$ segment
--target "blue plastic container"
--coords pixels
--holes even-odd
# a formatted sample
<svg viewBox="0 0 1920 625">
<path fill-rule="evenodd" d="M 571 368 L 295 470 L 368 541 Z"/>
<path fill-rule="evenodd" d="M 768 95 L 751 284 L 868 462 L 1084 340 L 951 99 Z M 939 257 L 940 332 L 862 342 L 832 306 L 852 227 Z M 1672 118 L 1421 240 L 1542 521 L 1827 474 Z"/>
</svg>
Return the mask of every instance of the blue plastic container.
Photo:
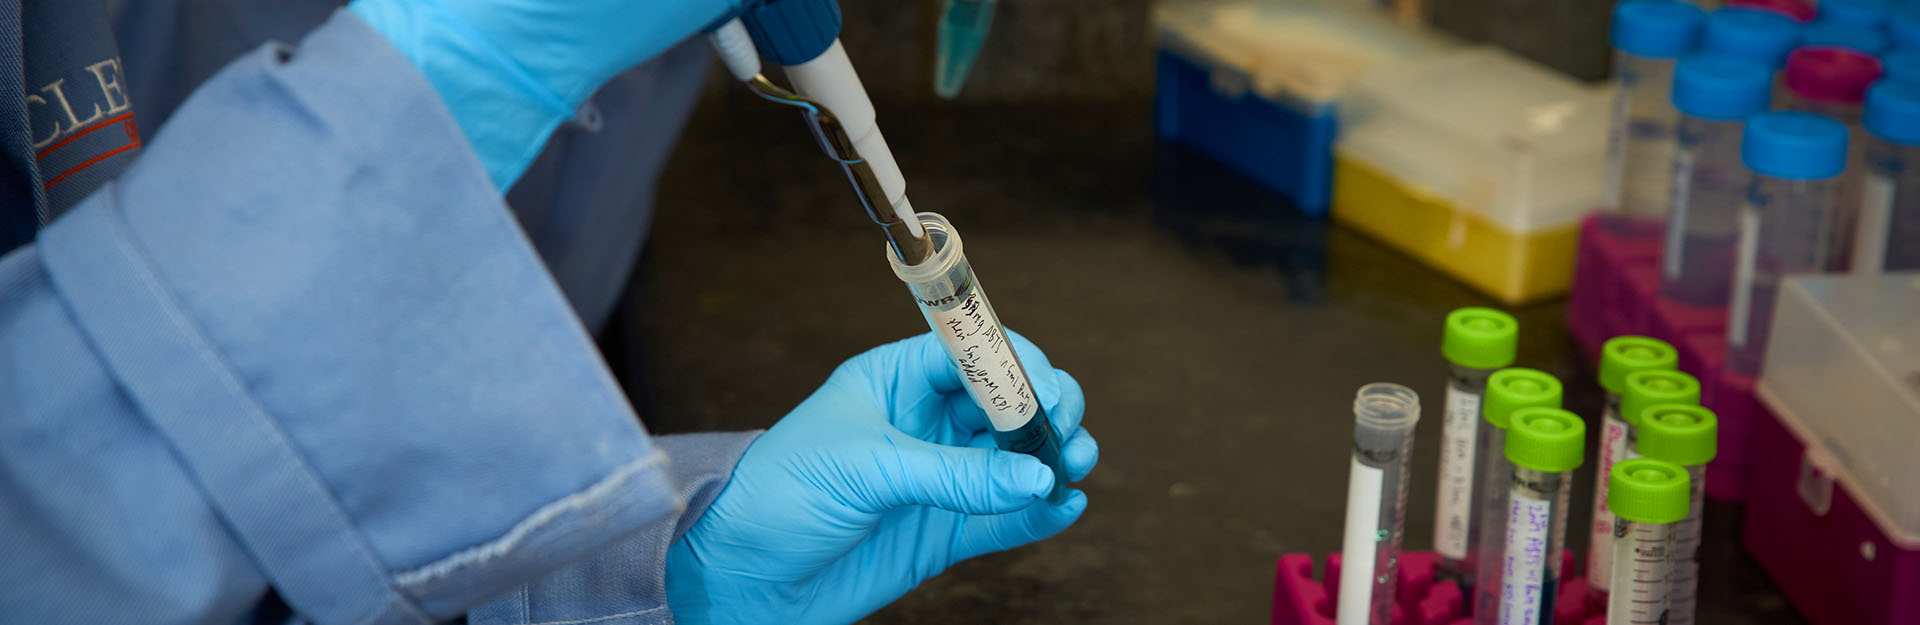
<svg viewBox="0 0 1920 625">
<path fill-rule="evenodd" d="M 1292 200 L 1300 211 L 1314 215 L 1325 214 L 1330 206 L 1336 121 L 1332 105 L 1313 107 L 1269 100 L 1250 89 L 1214 84 L 1212 70 L 1165 48 L 1156 53 L 1155 127 L 1160 139 L 1187 145 Z"/>
</svg>

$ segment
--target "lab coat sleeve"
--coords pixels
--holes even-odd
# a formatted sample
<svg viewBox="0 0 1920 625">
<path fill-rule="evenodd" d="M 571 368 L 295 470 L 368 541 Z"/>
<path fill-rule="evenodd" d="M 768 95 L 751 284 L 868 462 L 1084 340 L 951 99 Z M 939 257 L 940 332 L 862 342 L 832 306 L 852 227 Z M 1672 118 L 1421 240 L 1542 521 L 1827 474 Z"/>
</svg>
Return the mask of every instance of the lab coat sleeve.
<svg viewBox="0 0 1920 625">
<path fill-rule="evenodd" d="M 643 432 L 591 343 L 428 83 L 380 37 L 351 14 L 339 13 L 296 48 L 268 46 L 242 57 L 194 93 L 125 173 L 0 263 L 0 445 L 0 612 L 27 622 L 233 622 L 271 590 L 296 614 L 318 624 L 418 623 L 450 618 L 575 562 L 680 524 L 689 496 L 673 471 L 729 469 L 747 434 L 707 449 L 726 458 L 680 465 Z"/>
</svg>

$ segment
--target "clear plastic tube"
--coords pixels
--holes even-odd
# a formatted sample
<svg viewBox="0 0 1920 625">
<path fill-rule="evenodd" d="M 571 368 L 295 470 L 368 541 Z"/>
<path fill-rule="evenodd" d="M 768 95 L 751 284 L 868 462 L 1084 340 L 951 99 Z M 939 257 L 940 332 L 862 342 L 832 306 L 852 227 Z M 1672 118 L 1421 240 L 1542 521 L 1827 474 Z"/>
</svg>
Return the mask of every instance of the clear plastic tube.
<svg viewBox="0 0 1920 625">
<path fill-rule="evenodd" d="M 1853 165 L 1864 162 L 1868 135 L 1862 125 L 1863 106 L 1857 102 L 1835 102 L 1810 99 L 1788 90 L 1784 95 L 1781 110 L 1810 112 L 1825 115 L 1845 125 L 1848 131 L 1847 168 L 1840 176 L 1832 180 L 1832 203 L 1825 212 L 1822 230 L 1826 239 L 1824 247 L 1828 250 L 1819 271 L 1844 272 L 1850 269 L 1853 254 L 1852 249 L 1860 218 L 1859 211 L 1865 178 L 1865 168 Z"/>
<path fill-rule="evenodd" d="M 1690 481 L 1689 508 L 1687 517 L 1674 526 L 1671 581 L 1668 599 L 1669 608 L 1667 625 L 1691 625 L 1695 623 L 1698 593 L 1699 556 L 1703 527 L 1706 477 L 1706 465 L 1686 466 Z"/>
<path fill-rule="evenodd" d="M 1690 306 L 1724 307 L 1729 297 L 1737 232 L 1737 217 L 1748 173 L 1740 158 L 1742 122 L 1738 120 L 1717 120 L 1681 114 L 1676 130 L 1677 141 L 1663 259 L 1661 297 Z"/>
<path fill-rule="evenodd" d="M 1475 475 L 1480 479 L 1475 491 L 1486 495 L 1476 495 L 1481 520 L 1474 558 L 1476 562 L 1472 611 L 1476 625 L 1494 625 L 1499 623 L 1499 609 L 1504 567 L 1509 498 L 1514 467 L 1501 451 L 1505 448 L 1506 430 L 1488 423 L 1483 418 L 1479 431 L 1478 448 L 1487 452 L 1480 455 Z"/>
<path fill-rule="evenodd" d="M 1471 546 L 1477 544 L 1483 517 L 1473 504 L 1475 467 L 1481 454 L 1487 453 L 1487 448 L 1480 445 L 1480 428 L 1491 428 L 1481 417 L 1481 406 L 1488 378 L 1494 371 L 1449 363 L 1450 370 L 1445 407 L 1442 455 L 1439 467 L 1435 522 L 1435 548 L 1440 557 L 1440 571 L 1443 576 L 1461 581 L 1464 587 L 1471 587 L 1475 563 L 1471 558 Z"/>
<path fill-rule="evenodd" d="M 1618 51 L 1615 58 L 1616 86 L 1607 168 L 1607 204 L 1616 211 L 1603 217 L 1602 223 L 1608 230 L 1630 236 L 1658 237 L 1667 209 L 1674 143 L 1674 128 L 1678 113 L 1671 102 L 1671 87 L 1677 59 L 1649 57 Z"/>
<path fill-rule="evenodd" d="M 1614 591 L 1609 598 L 1606 625 L 1668 625 L 1668 600 L 1675 524 L 1638 522 L 1620 519 L 1611 544 L 1616 564 L 1611 575 L 1611 585 Z"/>
<path fill-rule="evenodd" d="M 1389 625 L 1394 603 L 1394 584 L 1402 539 L 1407 482 L 1414 428 L 1419 418 L 1418 396 L 1414 391 L 1398 384 L 1372 383 L 1359 389 L 1354 403 L 1355 427 L 1339 593 L 1336 605 L 1336 625 Z"/>
<path fill-rule="evenodd" d="M 1830 266 L 1834 253 L 1831 232 L 1838 178 L 1815 180 L 1795 180 L 1755 174 L 1740 214 L 1734 281 L 1729 310 L 1727 369 L 1752 377 L 1759 373 L 1771 325 L 1775 297 L 1782 277 L 1789 274 L 1819 272 Z"/>
<path fill-rule="evenodd" d="M 1544 625 L 1551 622 L 1560 579 L 1569 504 L 1571 472 L 1547 472 L 1516 466 L 1512 473 L 1507 514 L 1506 541 L 1499 609 L 1499 623 L 1510 625 Z"/>
<path fill-rule="evenodd" d="M 927 321 L 964 379 L 968 392 L 989 418 L 996 443 L 1002 449 L 1035 456 L 1054 471 L 1055 485 L 1047 500 L 1055 504 L 1065 500 L 1068 479 L 1061 456 L 1061 443 L 1006 332 L 966 260 L 959 235 L 945 218 L 931 211 L 917 214 L 934 250 L 924 262 L 907 266 L 889 244 L 885 252 L 897 276 L 908 284 Z"/>
<path fill-rule="evenodd" d="M 1589 550 L 1586 575 L 1589 585 L 1594 591 L 1604 593 L 1610 589 L 1612 565 L 1612 551 L 1605 548 L 1594 549 L 1593 545 L 1607 545 L 1615 530 L 1614 517 L 1607 507 L 1607 489 L 1603 479 L 1595 488 L 1592 509 L 1592 528 L 1589 537 Z M 1615 463 L 1628 457 L 1629 424 L 1620 415 L 1621 394 L 1607 391 L 1604 398 L 1601 435 L 1596 454 L 1596 475 L 1606 476 Z"/>
<path fill-rule="evenodd" d="M 1858 228 L 1851 266 L 1861 272 L 1896 271 L 1920 269 L 1920 146 L 1905 145 L 1870 136 L 1867 140 L 1867 170 L 1862 188 Z"/>
</svg>

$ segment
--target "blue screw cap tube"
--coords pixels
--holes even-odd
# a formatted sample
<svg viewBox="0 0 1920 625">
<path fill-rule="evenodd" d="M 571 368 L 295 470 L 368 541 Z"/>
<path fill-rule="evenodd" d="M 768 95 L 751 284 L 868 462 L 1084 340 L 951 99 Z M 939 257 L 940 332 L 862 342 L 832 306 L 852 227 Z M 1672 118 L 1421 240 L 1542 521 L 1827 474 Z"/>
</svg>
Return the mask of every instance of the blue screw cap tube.
<svg viewBox="0 0 1920 625">
<path fill-rule="evenodd" d="M 1742 150 L 1743 161 L 1754 174 L 1739 218 L 1734 281 L 1729 310 L 1727 369 L 1745 376 L 1759 375 L 1780 280 L 1786 274 L 1822 271 L 1831 264 L 1831 215 L 1836 209 L 1837 179 L 1847 164 L 1848 128 L 1827 116 L 1802 112 L 1769 112 L 1753 116 L 1747 121 Z"/>
<path fill-rule="evenodd" d="M 1742 126 L 1747 118 L 1766 110 L 1771 97 L 1773 73 L 1768 65 L 1757 59 L 1723 55 L 1693 57 L 1682 61 L 1676 71 L 1673 101 L 1679 112 L 1671 193 L 1665 230 L 1665 251 L 1662 256 L 1661 296 L 1666 299 L 1704 308 L 1725 306 L 1732 276 L 1738 209 L 1744 196 L 1747 173 L 1740 154 Z"/>
<path fill-rule="evenodd" d="M 1879 83 L 1868 89 L 1865 106 L 1864 123 L 1869 135 L 1866 139 L 1866 168 L 1851 267 L 1858 272 L 1900 271 L 1920 269 L 1920 83 L 1896 78 Z"/>
<path fill-rule="evenodd" d="M 1715 12 L 1707 17 L 1703 27 L 1699 52 L 1705 54 L 1729 55 L 1754 59 L 1776 68 L 1784 64 L 1788 53 L 1799 43 L 1801 26 L 1788 17 L 1772 11 L 1741 8 L 1727 8 Z"/>
<path fill-rule="evenodd" d="M 1630 0 L 1614 6 L 1610 39 L 1616 51 L 1616 88 L 1604 191 L 1609 214 L 1602 221 L 1608 230 L 1628 236 L 1649 238 L 1659 236 L 1658 221 L 1665 216 L 1673 148 L 1673 128 L 1677 116 L 1669 98 L 1675 62 L 1695 47 L 1703 13 L 1691 4 L 1661 0 Z"/>
</svg>

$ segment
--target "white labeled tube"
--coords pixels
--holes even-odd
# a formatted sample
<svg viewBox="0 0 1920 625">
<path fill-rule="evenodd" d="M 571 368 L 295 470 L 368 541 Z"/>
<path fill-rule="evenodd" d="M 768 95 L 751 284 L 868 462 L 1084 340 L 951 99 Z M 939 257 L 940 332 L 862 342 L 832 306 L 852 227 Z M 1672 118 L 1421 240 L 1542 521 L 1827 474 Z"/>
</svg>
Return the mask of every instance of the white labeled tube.
<svg viewBox="0 0 1920 625">
<path fill-rule="evenodd" d="M 1403 530 L 1405 501 L 1414 427 L 1419 419 L 1418 395 L 1412 390 L 1396 384 L 1376 383 L 1361 387 L 1354 402 L 1355 428 L 1339 591 L 1336 603 L 1336 625 L 1389 625 L 1392 614 L 1395 581 Z"/>
<path fill-rule="evenodd" d="M 1668 625 L 1669 605 L 1676 524 L 1687 515 L 1689 479 L 1686 469 L 1669 462 L 1648 458 L 1637 458 L 1619 462 L 1608 475 L 1610 507 L 1616 514 L 1616 529 L 1609 546 L 1615 555 L 1606 618 L 1607 625 Z"/>
</svg>

